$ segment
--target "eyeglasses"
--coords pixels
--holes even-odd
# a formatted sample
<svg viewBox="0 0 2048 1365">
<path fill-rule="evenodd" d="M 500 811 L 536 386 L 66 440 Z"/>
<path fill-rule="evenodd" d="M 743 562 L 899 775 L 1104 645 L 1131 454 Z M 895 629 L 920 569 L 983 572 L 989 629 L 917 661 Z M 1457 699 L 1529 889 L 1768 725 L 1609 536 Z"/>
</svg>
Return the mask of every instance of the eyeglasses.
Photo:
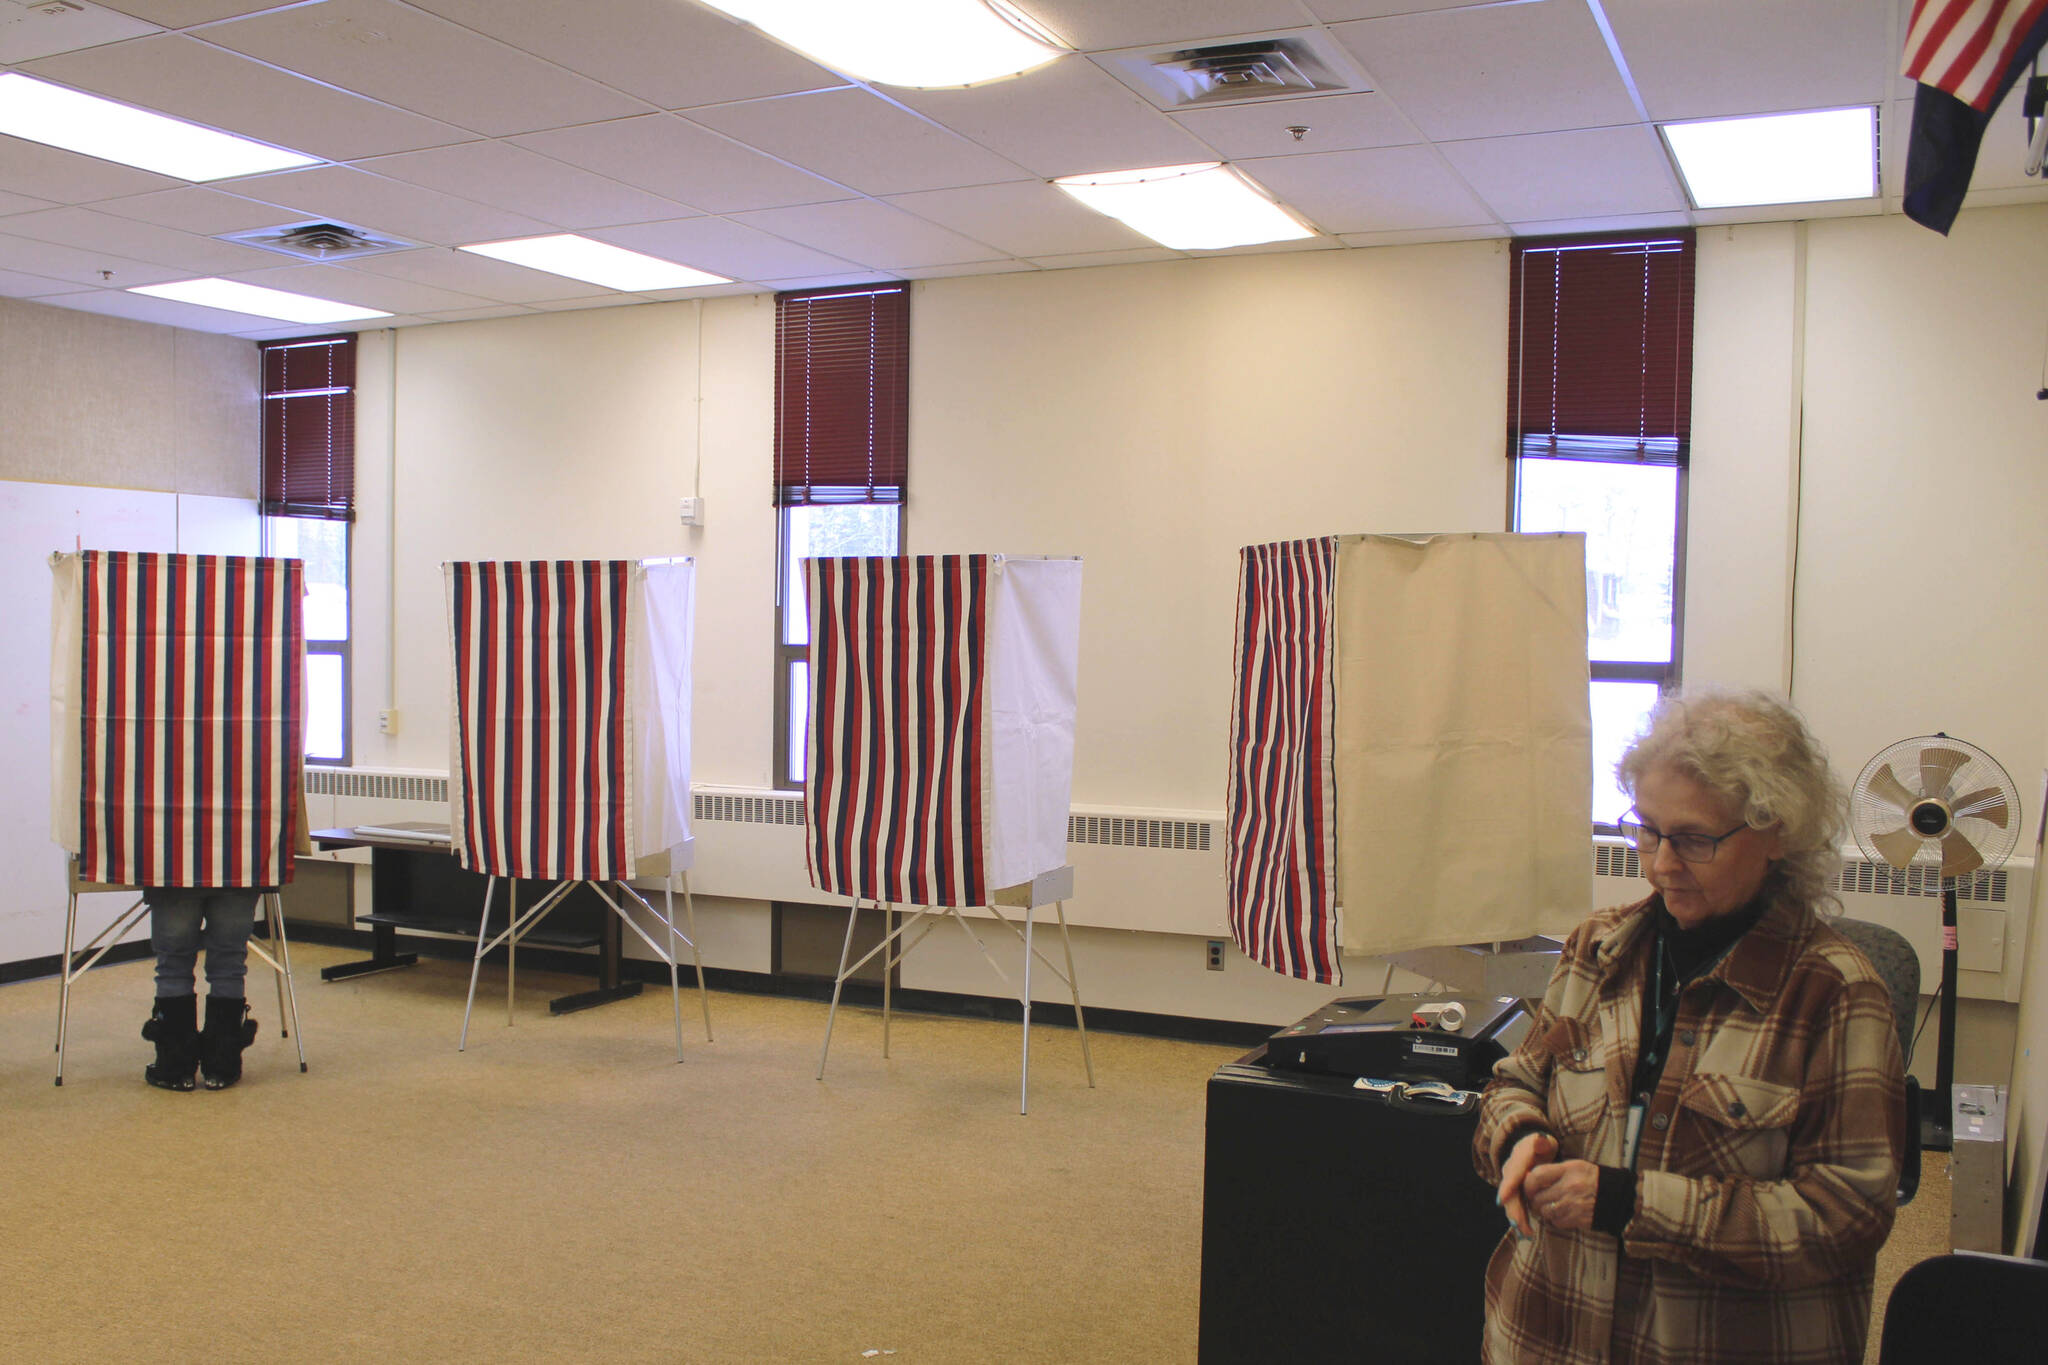
<svg viewBox="0 0 2048 1365">
<path fill-rule="evenodd" d="M 1617 823 L 1621 835 L 1646 861 L 1654 856 L 1660 844 L 1668 840 L 1677 856 L 1685 862 L 1700 864 L 1712 862 L 1721 843 L 1750 827 L 1745 822 L 1720 835 L 1693 833 L 1666 834 L 1634 818 L 1637 812 L 1632 811 Z"/>
</svg>

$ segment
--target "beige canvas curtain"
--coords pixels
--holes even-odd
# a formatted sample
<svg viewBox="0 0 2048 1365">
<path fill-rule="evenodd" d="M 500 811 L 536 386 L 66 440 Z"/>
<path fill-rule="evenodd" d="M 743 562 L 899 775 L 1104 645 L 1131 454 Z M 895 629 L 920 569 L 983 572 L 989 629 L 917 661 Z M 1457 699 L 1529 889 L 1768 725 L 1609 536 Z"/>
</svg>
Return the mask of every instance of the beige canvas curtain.
<svg viewBox="0 0 2048 1365">
<path fill-rule="evenodd" d="M 1570 929 L 1591 905 L 1591 761 L 1583 535 L 1494 533 L 1421 537 L 1365 536 L 1341 540 L 1337 576 L 1337 890 L 1345 954 L 1372 955 L 1425 946 L 1486 942 Z"/>
</svg>

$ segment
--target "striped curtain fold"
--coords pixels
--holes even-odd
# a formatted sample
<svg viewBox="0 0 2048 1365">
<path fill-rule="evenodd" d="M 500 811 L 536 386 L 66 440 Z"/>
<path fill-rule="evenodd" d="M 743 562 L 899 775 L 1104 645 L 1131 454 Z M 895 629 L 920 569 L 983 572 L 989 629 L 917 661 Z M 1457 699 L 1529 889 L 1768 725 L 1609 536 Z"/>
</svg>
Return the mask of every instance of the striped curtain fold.
<svg viewBox="0 0 2048 1365">
<path fill-rule="evenodd" d="M 805 810 L 808 860 L 813 885 L 835 895 L 922 906 L 978 906 L 989 902 L 984 815 L 989 805 L 987 673 L 990 560 L 989 555 L 809 559 L 810 721 Z"/>
<path fill-rule="evenodd" d="M 629 606 L 636 564 L 622 561 L 455 562 L 444 565 L 453 663 L 454 709 L 451 803 L 455 850 L 462 866 L 489 875 L 551 879 L 610 880 L 632 876 L 631 720 L 627 697 L 632 657 Z"/>
<path fill-rule="evenodd" d="M 172 887 L 275 887 L 292 879 L 297 770 L 302 752 L 303 571 L 301 561 L 231 556 L 89 551 L 79 554 L 81 631 L 78 877 L 87 882 Z"/>
<path fill-rule="evenodd" d="M 1246 956 L 1281 974 L 1331 985 L 1342 983 L 1336 904 L 1334 725 L 1334 605 L 1338 539 L 1330 537 L 1247 547 L 1241 553 L 1226 811 L 1226 876 L 1228 912 L 1235 943 Z"/>
</svg>

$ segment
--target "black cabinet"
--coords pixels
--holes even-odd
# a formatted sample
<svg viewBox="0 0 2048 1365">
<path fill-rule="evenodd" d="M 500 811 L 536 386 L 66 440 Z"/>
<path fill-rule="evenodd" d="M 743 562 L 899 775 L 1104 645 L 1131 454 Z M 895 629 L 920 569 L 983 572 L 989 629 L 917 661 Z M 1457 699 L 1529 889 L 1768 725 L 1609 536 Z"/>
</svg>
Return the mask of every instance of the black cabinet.
<svg viewBox="0 0 2048 1365">
<path fill-rule="evenodd" d="M 1507 1226 L 1489 1187 L 1474 1172 L 1469 1155 L 1477 1114 L 1420 1112 L 1353 1088 L 1350 1078 L 1270 1070 L 1263 1047 L 1217 1071 L 1208 1083 L 1199 1349 L 1200 1365 L 1288 1361 L 1378 1361 L 1393 1365 L 1470 1365 L 1480 1355 L 1484 1266 Z"/>
</svg>

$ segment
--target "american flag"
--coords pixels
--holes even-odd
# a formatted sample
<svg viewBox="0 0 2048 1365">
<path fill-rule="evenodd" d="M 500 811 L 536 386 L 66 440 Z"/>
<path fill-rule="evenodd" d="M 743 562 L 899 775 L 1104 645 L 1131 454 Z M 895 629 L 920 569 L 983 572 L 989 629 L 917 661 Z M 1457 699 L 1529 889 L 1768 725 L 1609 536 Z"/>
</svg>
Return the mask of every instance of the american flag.
<svg viewBox="0 0 2048 1365">
<path fill-rule="evenodd" d="M 2048 40 L 2048 0 L 1916 0 L 1904 49 L 1903 74 L 1918 82 L 1906 175 L 1905 212 L 1916 221 L 1946 235 L 1969 187 L 1985 128 L 2003 96 Z"/>
</svg>

